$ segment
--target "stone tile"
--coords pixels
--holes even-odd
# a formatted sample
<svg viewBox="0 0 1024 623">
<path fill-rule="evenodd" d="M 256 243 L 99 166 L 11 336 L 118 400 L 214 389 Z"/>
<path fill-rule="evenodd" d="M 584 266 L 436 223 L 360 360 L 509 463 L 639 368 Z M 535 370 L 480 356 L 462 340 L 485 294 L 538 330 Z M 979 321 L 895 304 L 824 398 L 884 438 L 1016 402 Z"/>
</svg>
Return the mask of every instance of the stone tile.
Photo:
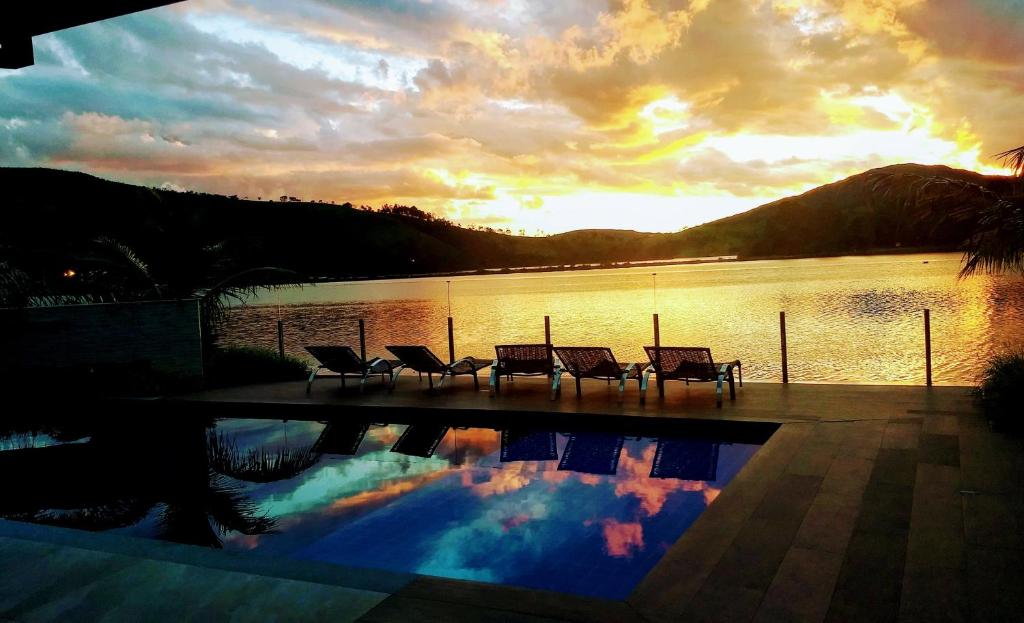
<svg viewBox="0 0 1024 623">
<path fill-rule="evenodd" d="M 957 435 L 932 434 L 922 434 L 920 438 L 919 455 L 919 461 L 923 463 L 959 467 L 960 461 L 959 441 Z"/>
<path fill-rule="evenodd" d="M 847 505 L 842 498 L 828 494 L 819 494 L 808 510 L 794 540 L 794 547 L 817 550 L 839 554 L 844 552 L 857 520 L 860 508 Z"/>
<path fill-rule="evenodd" d="M 865 491 L 860 512 L 857 519 L 856 530 L 867 532 L 876 532 L 900 534 L 905 535 L 910 527 L 913 499 L 913 486 L 894 484 L 882 482 L 871 482 Z"/>
<path fill-rule="evenodd" d="M 963 516 L 967 543 L 973 546 L 1022 549 L 1021 532 L 1011 499 L 1007 496 L 984 494 L 963 495 Z"/>
<path fill-rule="evenodd" d="M 959 419 L 956 415 L 942 414 L 925 414 L 922 429 L 922 433 L 929 434 L 954 435 L 958 435 L 959 431 Z"/>
<path fill-rule="evenodd" d="M 1024 482 L 1024 448 L 1020 447 L 1024 441 L 1004 438 L 986 429 L 962 429 L 959 437 L 960 449 L 960 461 L 964 489 L 989 493 L 1012 493 L 1019 490 Z"/>
<path fill-rule="evenodd" d="M 915 489 L 930 497 L 940 496 L 945 497 L 951 497 L 959 499 L 961 490 L 961 471 L 958 467 L 921 462 L 917 467 L 915 482 Z"/>
<path fill-rule="evenodd" d="M 629 604 L 622 602 L 498 585 L 474 582 L 465 582 L 435 577 L 418 577 L 398 592 L 396 596 L 406 598 L 447 602 L 488 609 L 501 610 L 535 616 L 590 621 L 597 623 L 627 623 L 641 620 Z"/>
<path fill-rule="evenodd" d="M 810 439 L 804 446 L 793 458 L 785 470 L 792 474 L 822 477 L 826 474 L 840 449 L 839 443 L 819 442 Z"/>
<path fill-rule="evenodd" d="M 721 559 L 707 579 L 704 586 L 731 586 L 764 591 L 770 584 L 791 544 L 800 522 L 793 523 L 790 519 L 774 520 L 759 518 L 750 518 L 735 540 L 724 553 Z"/>
<path fill-rule="evenodd" d="M 241 620 L 290 621 L 352 621 L 381 601 L 386 594 L 214 569 L 163 561 L 150 560 L 61 546 L 46 560 L 65 572 L 48 570 L 53 583 L 35 583 L 35 574 L 3 573 L 5 580 L 15 576 L 28 585 L 17 603 L 4 611 L 4 616 L 25 622 L 72 621 L 174 621 L 192 618 L 203 620 L 226 620 L 229 614 Z M 28 550 L 46 548 L 26 541 Z M 106 561 L 103 566 L 89 565 L 89 561 Z"/>
<path fill-rule="evenodd" d="M 913 486 L 915 482 L 919 452 L 915 449 L 899 449 L 883 448 L 879 450 L 871 476 L 872 482 Z"/>
<path fill-rule="evenodd" d="M 138 565 L 138 560 L 99 552 L 47 545 L 33 542 L 10 539 L 0 551 L 0 614 L 15 619 L 25 619 L 26 614 L 88 586 L 98 578 Z"/>
<path fill-rule="evenodd" d="M 918 447 L 921 430 L 921 421 L 917 419 L 910 420 L 890 420 L 885 428 L 881 445 L 882 449 L 914 449 Z"/>
<path fill-rule="evenodd" d="M 842 555 L 821 550 L 812 550 L 794 547 L 787 554 L 763 599 L 755 620 L 759 622 L 780 621 L 800 621 L 807 622 L 823 620 L 827 612 L 842 562 Z"/>
<path fill-rule="evenodd" d="M 909 567 L 904 577 L 900 600 L 899 621 L 910 623 L 921 623 L 964 622 L 970 620 L 965 573 L 962 569 L 932 569 L 925 571 L 912 571 Z"/>
<path fill-rule="evenodd" d="M 783 521 L 790 524 L 799 525 L 808 508 L 813 501 L 822 481 L 820 476 L 805 475 L 788 473 L 778 479 L 773 487 L 766 493 L 764 498 L 753 514 L 753 517 L 770 520 Z"/>
<path fill-rule="evenodd" d="M 898 617 L 900 591 L 903 577 L 906 537 L 890 533 L 875 533 L 855 531 L 851 538 L 825 621 L 894 621 Z"/>
<path fill-rule="evenodd" d="M 703 586 L 694 599 L 676 620 L 697 623 L 736 623 L 753 620 L 764 594 L 763 590 L 752 589 L 725 585 Z"/>
<path fill-rule="evenodd" d="M 820 486 L 820 492 L 840 497 L 847 505 L 858 507 L 874 467 L 874 461 L 869 459 L 847 456 L 839 456 L 834 459 Z"/>
<path fill-rule="evenodd" d="M 906 564 L 908 569 L 921 573 L 940 570 L 962 569 L 965 563 L 964 555 L 965 543 L 962 529 L 922 528 L 912 527 L 908 539 Z"/>
<path fill-rule="evenodd" d="M 1024 562 L 1019 551 L 989 548 L 967 547 L 967 581 L 970 616 L 971 621 L 998 622 L 1019 621 L 1024 610 L 1024 591 L 1020 590 L 1024 583 Z"/>
<path fill-rule="evenodd" d="M 500 610 L 423 599 L 392 596 L 385 600 L 358 620 L 367 623 L 405 623 L 416 621 L 495 623 L 549 623 L 559 619 L 539 617 Z"/>
</svg>

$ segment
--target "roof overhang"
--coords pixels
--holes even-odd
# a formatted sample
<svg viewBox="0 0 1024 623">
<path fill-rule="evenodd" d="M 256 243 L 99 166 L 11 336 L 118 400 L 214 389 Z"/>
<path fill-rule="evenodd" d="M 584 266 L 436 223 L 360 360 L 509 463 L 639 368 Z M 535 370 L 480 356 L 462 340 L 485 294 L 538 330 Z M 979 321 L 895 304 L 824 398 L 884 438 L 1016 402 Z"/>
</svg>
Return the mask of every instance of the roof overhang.
<svg viewBox="0 0 1024 623">
<path fill-rule="evenodd" d="M 34 61 L 32 37 L 38 35 L 175 3 L 182 0 L 165 1 L 143 0 L 95 0 L 87 2 L 61 3 L 42 2 L 30 3 L 14 3 L 0 10 L 0 69 L 16 69 L 31 65 Z"/>
</svg>

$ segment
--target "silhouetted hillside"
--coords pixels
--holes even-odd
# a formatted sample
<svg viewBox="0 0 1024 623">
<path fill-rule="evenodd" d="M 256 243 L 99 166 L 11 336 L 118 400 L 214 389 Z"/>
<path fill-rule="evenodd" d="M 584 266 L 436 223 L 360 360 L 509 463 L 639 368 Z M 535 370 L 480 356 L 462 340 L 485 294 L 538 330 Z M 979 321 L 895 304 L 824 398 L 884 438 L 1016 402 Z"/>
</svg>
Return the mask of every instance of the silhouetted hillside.
<svg viewBox="0 0 1024 623">
<path fill-rule="evenodd" d="M 273 266 L 289 268 L 314 278 L 436 272 L 474 269 L 723 255 L 770 256 L 847 254 L 899 247 L 957 248 L 963 237 L 962 226 L 953 226 L 936 214 L 910 213 L 895 196 L 883 197 L 873 190 L 877 172 L 952 176 L 992 186 L 1007 184 L 1007 180 L 941 167 L 901 165 L 866 173 L 724 219 L 673 234 L 655 234 L 615 230 L 585 230 L 538 238 L 458 228 L 446 222 L 361 210 L 350 206 L 317 203 L 249 201 L 214 195 L 159 190 L 108 181 L 80 173 L 46 169 L 0 168 L 3 222 L 0 243 L 22 255 L 28 252 L 39 258 L 39 270 L 61 269 L 63 257 L 84 251 L 96 238 L 111 237 L 127 245 L 151 266 L 169 262 L 189 262 L 189 249 L 215 248 L 237 266 Z"/>
<path fill-rule="evenodd" d="M 970 219 L 955 222 L 935 209 L 911 207 L 902 201 L 914 184 L 924 177 L 939 176 L 979 184 L 997 192 L 1005 192 L 1011 187 L 1013 178 L 992 176 L 941 166 L 902 164 L 871 170 L 793 197 L 782 199 L 745 212 L 670 235 L 677 253 L 688 256 L 721 255 L 758 256 L 829 255 L 865 253 L 896 248 L 915 248 L 958 249 L 969 231 Z M 879 179 L 888 175 L 888 194 L 876 189 Z"/>
</svg>

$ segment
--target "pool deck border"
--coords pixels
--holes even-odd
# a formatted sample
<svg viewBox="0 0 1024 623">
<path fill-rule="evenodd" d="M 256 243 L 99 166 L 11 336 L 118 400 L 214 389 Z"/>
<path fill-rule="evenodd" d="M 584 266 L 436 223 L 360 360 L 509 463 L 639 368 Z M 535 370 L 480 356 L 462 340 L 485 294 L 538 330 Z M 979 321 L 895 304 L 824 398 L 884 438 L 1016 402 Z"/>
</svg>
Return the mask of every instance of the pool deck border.
<svg viewBox="0 0 1024 623">
<path fill-rule="evenodd" d="M 1024 610 L 1024 495 L 1024 443 L 993 431 L 975 410 L 968 388 L 747 383 L 735 400 L 715 409 L 712 387 L 669 384 L 669 397 L 641 406 L 632 391 L 618 404 L 614 387 L 588 382 L 579 401 L 569 393 L 551 403 L 543 381 L 518 380 L 493 399 L 464 379 L 442 393 L 427 396 L 416 382 L 405 379 L 396 393 L 344 391 L 324 378 L 307 398 L 302 382 L 207 391 L 168 402 L 210 414 L 301 419 L 331 419 L 353 411 L 381 415 L 380 420 L 416 416 L 494 420 L 583 422 L 597 427 L 629 417 L 633 426 L 674 424 L 682 427 L 777 426 L 777 430 L 623 602 L 432 577 L 318 568 L 257 562 L 251 557 L 154 542 L 123 544 L 137 539 L 18 524 L 0 521 L 0 538 L 27 539 L 254 574 L 374 591 L 381 596 L 372 608 L 351 616 L 364 621 L 469 620 L 675 621 L 1013 620 Z"/>
</svg>

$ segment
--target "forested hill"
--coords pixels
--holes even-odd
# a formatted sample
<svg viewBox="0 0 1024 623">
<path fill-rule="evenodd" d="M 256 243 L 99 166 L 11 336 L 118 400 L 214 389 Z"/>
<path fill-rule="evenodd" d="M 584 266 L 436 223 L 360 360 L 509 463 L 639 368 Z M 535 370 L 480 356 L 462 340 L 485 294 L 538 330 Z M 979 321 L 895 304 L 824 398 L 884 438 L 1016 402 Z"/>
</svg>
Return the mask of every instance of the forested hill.
<svg viewBox="0 0 1024 623">
<path fill-rule="evenodd" d="M 58 258 L 84 252 L 96 239 L 116 239 L 149 264 L 187 260 L 191 249 L 215 249 L 236 266 L 272 266 L 288 268 L 313 277 L 335 277 L 406 274 L 493 268 L 726 255 L 771 256 L 849 254 L 901 247 L 957 248 L 965 233 L 941 215 L 909 210 L 899 198 L 900 192 L 878 193 L 876 186 L 879 173 L 891 173 L 890 187 L 911 183 L 915 176 L 941 174 L 995 187 L 1008 184 L 1008 180 L 940 167 L 898 165 L 865 173 L 736 215 L 677 233 L 657 234 L 615 230 L 584 230 L 543 237 L 525 237 L 462 228 L 415 212 L 396 215 L 325 203 L 252 201 L 209 194 L 152 189 L 109 181 L 81 173 L 47 169 L 0 168 L 2 226 L 0 240 L 8 256 Z"/>
</svg>

